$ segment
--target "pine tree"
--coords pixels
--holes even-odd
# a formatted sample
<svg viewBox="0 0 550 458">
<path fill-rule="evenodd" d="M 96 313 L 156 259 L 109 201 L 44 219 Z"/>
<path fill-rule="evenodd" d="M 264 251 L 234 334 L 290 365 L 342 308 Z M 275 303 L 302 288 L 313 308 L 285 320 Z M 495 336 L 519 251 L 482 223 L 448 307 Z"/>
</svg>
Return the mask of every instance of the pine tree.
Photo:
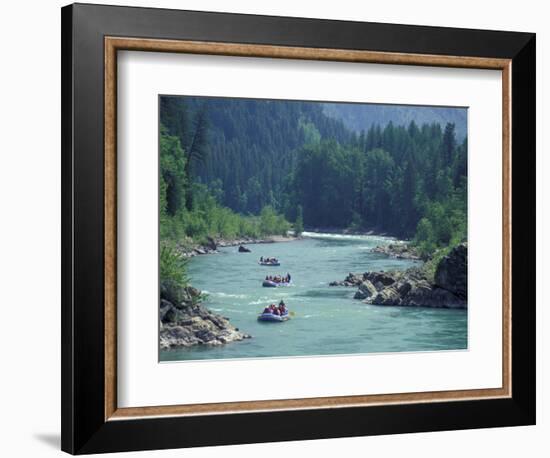
<svg viewBox="0 0 550 458">
<path fill-rule="evenodd" d="M 442 155 L 444 162 L 444 166 L 450 166 L 453 161 L 453 154 L 456 148 L 455 127 L 455 123 L 447 123 L 444 131 L 442 143 Z"/>
<path fill-rule="evenodd" d="M 193 128 L 193 132 L 190 141 L 188 149 L 188 155 L 185 168 L 185 172 L 189 186 L 186 198 L 186 207 L 188 210 L 192 210 L 193 200 L 193 195 L 191 183 L 193 182 L 192 177 L 192 167 L 198 162 L 205 162 L 207 144 L 208 140 L 208 122 L 206 112 L 206 107 L 203 105 L 198 111 L 195 117 Z"/>
<path fill-rule="evenodd" d="M 296 219 L 294 225 L 294 232 L 295 236 L 300 236 L 303 231 L 304 231 L 303 216 L 303 209 L 301 205 L 298 205 L 296 211 Z"/>
</svg>

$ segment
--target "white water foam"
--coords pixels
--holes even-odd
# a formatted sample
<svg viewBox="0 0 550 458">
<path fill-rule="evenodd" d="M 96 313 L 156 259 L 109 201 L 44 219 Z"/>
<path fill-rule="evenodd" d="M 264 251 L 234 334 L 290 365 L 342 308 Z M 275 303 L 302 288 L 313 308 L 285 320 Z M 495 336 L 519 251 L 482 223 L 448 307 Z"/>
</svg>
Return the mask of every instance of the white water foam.
<svg viewBox="0 0 550 458">
<path fill-rule="evenodd" d="M 390 241 L 397 243 L 403 243 L 402 241 L 398 240 L 393 237 L 387 236 L 374 235 L 362 234 L 342 234 L 332 233 L 314 232 L 304 231 L 301 235 L 307 238 L 327 239 L 338 240 L 360 240 L 372 242 L 379 243 Z"/>
<path fill-rule="evenodd" d="M 206 291 L 203 292 L 209 295 L 219 297 L 223 297 L 239 299 L 245 299 L 250 296 L 243 294 L 233 294 L 221 292 L 216 292 L 210 293 Z"/>
</svg>

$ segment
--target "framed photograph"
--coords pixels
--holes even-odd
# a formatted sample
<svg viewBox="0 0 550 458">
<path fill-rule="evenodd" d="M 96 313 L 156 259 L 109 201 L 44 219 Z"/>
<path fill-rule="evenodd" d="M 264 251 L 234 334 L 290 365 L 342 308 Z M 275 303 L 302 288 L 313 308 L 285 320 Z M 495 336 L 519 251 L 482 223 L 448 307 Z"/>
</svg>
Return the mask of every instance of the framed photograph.
<svg viewBox="0 0 550 458">
<path fill-rule="evenodd" d="M 75 4 L 62 8 L 62 449 L 77 454 L 535 424 L 535 34 L 525 33 Z"/>
</svg>

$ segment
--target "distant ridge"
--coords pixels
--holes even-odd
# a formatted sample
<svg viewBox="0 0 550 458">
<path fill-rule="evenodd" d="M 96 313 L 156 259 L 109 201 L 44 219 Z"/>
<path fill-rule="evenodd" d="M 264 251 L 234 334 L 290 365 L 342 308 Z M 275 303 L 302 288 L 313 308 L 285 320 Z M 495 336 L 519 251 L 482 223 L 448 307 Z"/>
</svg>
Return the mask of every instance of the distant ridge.
<svg viewBox="0 0 550 458">
<path fill-rule="evenodd" d="M 334 119 L 341 120 L 347 128 L 358 133 L 363 130 L 367 132 L 372 125 L 378 124 L 383 128 L 391 121 L 395 125 L 407 126 L 413 120 L 419 126 L 425 123 L 438 123 L 444 128 L 445 124 L 449 122 L 455 124 L 455 131 L 459 142 L 467 136 L 467 108 L 462 108 L 394 105 L 341 103 L 323 103 L 323 112 L 328 116 Z"/>
</svg>

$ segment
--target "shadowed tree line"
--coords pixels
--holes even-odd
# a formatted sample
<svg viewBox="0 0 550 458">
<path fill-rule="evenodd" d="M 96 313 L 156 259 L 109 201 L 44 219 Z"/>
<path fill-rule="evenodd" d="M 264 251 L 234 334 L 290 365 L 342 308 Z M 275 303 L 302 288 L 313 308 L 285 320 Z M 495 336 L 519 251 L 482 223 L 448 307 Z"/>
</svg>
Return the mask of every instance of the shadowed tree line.
<svg viewBox="0 0 550 458">
<path fill-rule="evenodd" d="M 293 221 L 297 229 L 323 227 L 360 230 L 371 229 L 413 239 L 420 249 L 426 253 L 461 242 L 466 238 L 467 218 L 467 141 L 457 142 L 454 124 L 397 125 L 390 122 L 383 128 L 376 124 L 359 134 L 349 131 L 342 122 L 324 115 L 321 104 L 311 102 L 185 97 L 160 97 L 161 140 L 161 229 L 166 237 L 221 235 L 237 235 L 285 232 L 290 226 L 287 221 Z"/>
</svg>

